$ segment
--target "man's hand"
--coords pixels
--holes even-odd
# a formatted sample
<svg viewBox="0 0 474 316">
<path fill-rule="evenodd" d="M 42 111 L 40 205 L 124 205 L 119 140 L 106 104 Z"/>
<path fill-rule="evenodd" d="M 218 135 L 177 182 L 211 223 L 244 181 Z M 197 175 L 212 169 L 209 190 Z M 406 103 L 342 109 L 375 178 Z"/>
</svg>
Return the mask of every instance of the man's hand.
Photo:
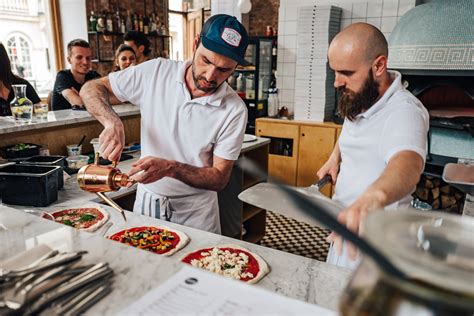
<svg viewBox="0 0 474 316">
<path fill-rule="evenodd" d="M 99 140 L 101 156 L 111 161 L 119 161 L 125 142 L 125 135 L 123 123 L 119 119 L 113 124 L 107 124 L 102 132 L 99 137 Z"/>
<path fill-rule="evenodd" d="M 339 170 L 339 163 L 332 159 L 330 159 L 318 170 L 317 175 L 319 179 L 321 179 L 328 174 L 330 175 L 332 179 L 332 183 L 335 184 L 337 179 L 337 175 Z"/>
<path fill-rule="evenodd" d="M 129 174 L 135 181 L 142 183 L 151 183 L 159 180 L 165 177 L 172 177 L 190 186 L 195 188 L 216 191 L 222 190 L 228 183 L 234 162 L 231 160 L 227 160 L 214 155 L 213 158 L 213 165 L 210 167 L 197 167 L 175 161 L 150 156 L 141 159 L 132 165 L 132 168 Z"/>
<path fill-rule="evenodd" d="M 146 156 L 148 157 L 143 158 L 132 164 L 132 168 L 129 174 L 135 180 L 140 183 L 144 183 L 145 184 L 154 182 L 159 180 L 166 176 L 170 176 L 173 165 L 173 161 L 163 159 L 156 157 Z"/>
<path fill-rule="evenodd" d="M 380 210 L 385 206 L 385 198 L 383 192 L 377 193 L 365 193 L 351 205 L 339 213 L 337 218 L 340 223 L 344 225 L 350 230 L 357 234 L 361 234 L 362 223 L 369 212 Z M 342 254 L 342 249 L 343 241 L 342 237 L 334 232 L 332 232 L 327 238 L 328 243 L 334 242 L 334 246 L 339 256 Z M 357 249 L 350 243 L 348 243 L 348 252 L 350 260 L 355 260 L 357 255 Z"/>
<path fill-rule="evenodd" d="M 354 203 L 339 213 L 338 220 L 350 230 L 357 234 L 361 235 L 361 224 L 369 212 L 379 210 L 392 203 L 398 201 L 412 192 L 416 186 L 423 171 L 424 165 L 423 159 L 418 153 L 411 151 L 401 151 L 393 156 L 389 161 L 382 174 Z M 342 253 L 342 238 L 333 232 L 327 238 L 327 242 L 333 242 L 339 255 Z M 355 260 L 357 252 L 355 246 L 348 244 L 348 252 L 350 259 Z"/>
<path fill-rule="evenodd" d="M 340 159 L 340 155 L 339 146 L 337 142 L 332 153 L 328 160 L 325 163 L 318 171 L 317 174 L 318 178 L 321 179 L 328 174 L 330 175 L 332 179 L 332 183 L 335 184 L 337 179 L 338 172 L 339 172 Z"/>
</svg>

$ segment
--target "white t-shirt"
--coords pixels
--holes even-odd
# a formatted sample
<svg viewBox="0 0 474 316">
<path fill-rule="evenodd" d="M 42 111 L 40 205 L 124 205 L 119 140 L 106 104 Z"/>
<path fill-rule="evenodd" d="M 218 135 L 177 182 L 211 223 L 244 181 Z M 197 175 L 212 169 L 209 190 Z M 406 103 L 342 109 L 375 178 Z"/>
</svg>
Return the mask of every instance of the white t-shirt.
<svg viewBox="0 0 474 316">
<path fill-rule="evenodd" d="M 365 192 L 367 188 L 379 178 L 392 157 L 399 152 L 407 150 L 417 152 L 425 161 L 427 146 L 427 134 L 429 127 L 429 114 L 421 102 L 402 86 L 400 73 L 393 71 L 388 71 L 393 81 L 390 87 L 380 99 L 367 111 L 358 115 L 354 121 L 345 119 L 341 134 L 338 141 L 341 154 L 341 159 L 340 171 L 338 175 L 333 199 L 346 207 L 352 204 Z M 338 257 L 332 246 L 328 255 L 328 262 L 350 268 L 356 268 L 356 262 L 348 260 L 345 249 L 342 256 Z M 406 197 L 386 207 L 386 209 L 396 209 L 400 207 L 407 207 L 412 199 L 409 193 Z"/>
<path fill-rule="evenodd" d="M 158 58 L 118 72 L 113 72 L 108 76 L 113 92 L 120 101 L 128 101 L 139 106 L 141 113 L 141 139 L 142 157 L 153 156 L 176 161 L 199 167 L 212 167 L 213 155 L 229 160 L 236 160 L 240 153 L 247 120 L 247 112 L 245 103 L 225 81 L 213 95 L 192 99 L 185 82 L 185 70 L 191 65 L 191 61 L 181 62 Z M 210 220 L 218 223 L 218 208 L 212 206 L 217 204 L 217 192 L 194 188 L 176 179 L 167 177 L 153 183 L 143 185 L 144 189 L 150 193 L 160 196 L 179 199 L 188 196 L 193 200 L 192 207 L 187 202 L 187 212 L 194 210 L 209 213 Z M 205 227 L 209 231 L 209 224 L 193 223 L 192 217 L 185 224 L 196 228 Z M 180 208 L 173 205 L 178 214 Z"/>
</svg>

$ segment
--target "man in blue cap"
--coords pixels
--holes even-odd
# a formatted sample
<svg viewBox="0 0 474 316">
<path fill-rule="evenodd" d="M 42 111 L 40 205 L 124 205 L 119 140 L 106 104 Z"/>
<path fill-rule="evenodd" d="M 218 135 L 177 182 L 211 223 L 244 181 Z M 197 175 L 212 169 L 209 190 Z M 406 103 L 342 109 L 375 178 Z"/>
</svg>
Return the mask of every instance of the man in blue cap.
<svg viewBox="0 0 474 316">
<path fill-rule="evenodd" d="M 233 164 L 240 154 L 247 118 L 246 105 L 226 82 L 238 64 L 247 64 L 244 58 L 249 36 L 242 24 L 235 17 L 221 14 L 212 16 L 204 25 L 201 34 L 194 39 L 194 54 L 192 60 L 182 62 L 158 58 L 124 70 L 112 73 L 107 77 L 90 82 L 81 89 L 81 95 L 88 111 L 105 126 L 99 138 L 102 157 L 117 161 L 124 147 L 124 127 L 119 117 L 113 110 L 109 103 L 130 102 L 139 106 L 141 113 L 141 159 L 134 163 L 130 175 L 139 182 L 134 212 L 220 234 L 220 225 L 217 192 L 225 187 L 229 180 Z"/>
</svg>

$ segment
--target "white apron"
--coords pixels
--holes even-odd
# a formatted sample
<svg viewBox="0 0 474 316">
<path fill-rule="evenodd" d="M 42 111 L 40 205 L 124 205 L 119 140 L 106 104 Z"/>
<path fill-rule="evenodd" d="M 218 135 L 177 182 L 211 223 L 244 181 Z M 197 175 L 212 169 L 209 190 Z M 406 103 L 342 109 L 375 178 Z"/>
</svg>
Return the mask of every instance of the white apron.
<svg viewBox="0 0 474 316">
<path fill-rule="evenodd" d="M 221 233 L 218 202 L 217 197 L 217 193 L 208 195 L 208 191 L 203 194 L 198 194 L 180 197 L 166 197 L 153 193 L 146 189 L 143 185 L 139 184 L 137 189 L 137 193 L 133 211 L 135 213 L 152 217 L 191 227 L 210 232 L 219 234 Z"/>
</svg>

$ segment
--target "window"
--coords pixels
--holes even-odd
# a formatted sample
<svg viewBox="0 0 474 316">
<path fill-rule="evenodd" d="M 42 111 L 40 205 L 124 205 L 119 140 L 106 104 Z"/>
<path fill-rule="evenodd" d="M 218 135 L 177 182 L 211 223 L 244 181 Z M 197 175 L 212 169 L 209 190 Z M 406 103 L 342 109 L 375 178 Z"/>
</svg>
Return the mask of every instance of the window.
<svg viewBox="0 0 474 316">
<path fill-rule="evenodd" d="M 56 42 L 57 32 L 53 21 L 58 21 L 56 17 L 55 5 L 56 1 L 38 0 L 14 0 L 0 1 L 0 41 L 5 46 L 11 62 L 13 72 L 18 75 L 28 80 L 33 86 L 41 97 L 46 97 L 48 93 L 52 90 L 57 70 L 57 67 L 61 67 L 57 60 L 56 51 L 59 46 Z"/>
<path fill-rule="evenodd" d="M 6 43 L 6 48 L 10 59 L 13 72 L 19 76 L 28 79 L 32 79 L 31 58 L 31 46 L 28 40 L 22 35 L 17 33 L 9 37 Z"/>
</svg>

